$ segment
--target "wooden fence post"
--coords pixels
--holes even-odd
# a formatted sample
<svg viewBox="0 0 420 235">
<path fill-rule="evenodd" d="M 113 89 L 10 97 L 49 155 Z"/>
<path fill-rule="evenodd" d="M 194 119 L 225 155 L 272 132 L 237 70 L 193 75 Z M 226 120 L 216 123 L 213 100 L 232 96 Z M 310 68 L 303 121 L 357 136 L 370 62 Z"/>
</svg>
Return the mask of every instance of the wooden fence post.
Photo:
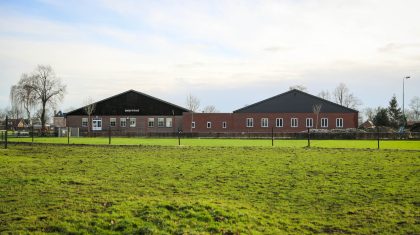
<svg viewBox="0 0 420 235">
<path fill-rule="evenodd" d="M 181 132 L 182 131 L 178 130 L 178 144 L 180 147 L 180 138 Z"/>
<path fill-rule="evenodd" d="M 6 116 L 6 120 L 4 121 L 6 121 L 5 128 L 6 129 L 5 132 L 5 149 L 7 149 L 8 145 L 7 147 L 8 143 L 8 116 Z"/>
<path fill-rule="evenodd" d="M 310 128 L 308 128 L 308 143 L 307 147 L 310 147 Z"/>
<path fill-rule="evenodd" d="M 380 147 L 380 134 L 379 127 L 377 127 L 377 148 L 379 151 Z"/>
<path fill-rule="evenodd" d="M 272 146 L 274 146 L 274 128 L 272 127 L 271 135 L 272 133 L 271 137 L 273 138 L 271 138 L 272 142 Z"/>
<path fill-rule="evenodd" d="M 67 133 L 68 145 L 70 142 L 70 127 L 67 127 Z"/>
<path fill-rule="evenodd" d="M 34 128 L 33 123 L 31 127 L 31 131 L 32 135 L 31 133 L 32 140 L 32 144 L 34 141 Z"/>
<path fill-rule="evenodd" d="M 111 143 L 111 125 L 109 125 L 109 146 Z"/>
</svg>

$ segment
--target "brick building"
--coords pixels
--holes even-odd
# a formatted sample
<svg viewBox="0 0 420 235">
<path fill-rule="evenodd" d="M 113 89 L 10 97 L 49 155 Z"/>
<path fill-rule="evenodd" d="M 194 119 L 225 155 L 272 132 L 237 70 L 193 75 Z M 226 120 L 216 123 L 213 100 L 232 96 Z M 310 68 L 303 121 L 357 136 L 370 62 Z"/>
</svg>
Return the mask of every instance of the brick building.
<svg viewBox="0 0 420 235">
<path fill-rule="evenodd" d="M 128 91 L 94 103 L 95 109 L 89 120 L 84 106 L 66 114 L 66 126 L 71 127 L 79 127 L 82 133 L 87 131 L 90 125 L 92 132 L 102 132 L 110 130 L 116 134 L 127 135 L 138 135 L 152 133 L 175 133 L 181 130 L 185 133 L 268 133 L 272 131 L 276 132 L 299 132 L 304 131 L 308 128 L 328 129 L 347 128 L 358 128 L 358 111 L 348 108 L 298 90 L 292 90 L 245 107 L 229 113 L 194 113 L 184 108 L 134 90 Z M 320 107 L 319 114 L 314 113 L 314 106 Z"/>
<path fill-rule="evenodd" d="M 94 108 L 94 112 L 90 117 L 90 121 L 84 107 L 77 109 L 66 114 L 66 125 L 69 127 L 79 127 L 82 132 L 87 132 L 89 126 L 93 132 L 98 132 L 111 131 L 117 134 L 130 135 L 136 135 L 150 133 L 172 133 L 177 131 L 182 128 L 182 113 L 189 110 L 140 92 L 131 90 L 125 92 L 97 102 L 93 104 Z"/>
<path fill-rule="evenodd" d="M 299 132 L 307 130 L 307 128 L 332 129 L 347 128 L 357 128 L 358 124 L 358 111 L 345 107 L 298 90 L 292 90 L 256 103 L 234 111 L 231 113 L 184 113 L 183 118 L 183 132 L 207 133 L 222 132 L 238 133 L 242 132 L 253 133 L 265 133 L 273 131 L 276 132 Z M 318 114 L 314 113 L 314 106 L 320 107 L 320 111 Z"/>
</svg>

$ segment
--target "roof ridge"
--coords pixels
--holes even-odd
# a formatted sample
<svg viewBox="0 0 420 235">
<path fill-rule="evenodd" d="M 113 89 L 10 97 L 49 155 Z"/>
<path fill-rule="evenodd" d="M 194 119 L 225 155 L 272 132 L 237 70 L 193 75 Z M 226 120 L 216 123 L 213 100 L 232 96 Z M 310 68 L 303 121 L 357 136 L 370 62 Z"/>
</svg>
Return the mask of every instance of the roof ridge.
<svg viewBox="0 0 420 235">
<path fill-rule="evenodd" d="M 345 109 L 352 112 L 358 112 L 357 110 L 347 107 L 344 106 L 328 100 L 322 98 L 303 91 L 296 89 L 292 89 L 290 90 L 271 97 L 265 99 L 260 101 L 244 107 L 233 111 L 233 113 L 239 112 L 245 109 L 247 109 L 255 106 L 260 104 L 277 98 L 288 94 L 293 92 L 297 92 L 302 94 L 319 100 L 323 102 L 328 103 L 332 105 L 337 106 L 341 108 Z"/>
<path fill-rule="evenodd" d="M 66 113 L 66 116 L 81 109 L 83 109 L 89 105 L 101 103 L 121 95 L 128 94 L 126 93 L 133 92 L 139 94 L 137 95 L 142 95 L 158 101 L 175 107 L 187 111 L 191 111 L 187 109 L 178 105 L 171 103 L 161 99 L 147 94 L 133 89 L 130 89 L 128 90 L 117 94 L 100 100 L 90 104 L 85 105 L 79 108 L 73 110 Z"/>
</svg>

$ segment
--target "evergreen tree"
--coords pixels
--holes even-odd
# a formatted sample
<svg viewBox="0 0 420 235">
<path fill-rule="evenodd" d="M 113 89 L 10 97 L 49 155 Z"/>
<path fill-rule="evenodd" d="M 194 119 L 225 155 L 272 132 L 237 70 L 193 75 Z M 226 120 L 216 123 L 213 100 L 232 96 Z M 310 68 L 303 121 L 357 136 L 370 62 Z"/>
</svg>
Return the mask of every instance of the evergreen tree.
<svg viewBox="0 0 420 235">
<path fill-rule="evenodd" d="M 398 106 L 397 100 L 395 94 L 390 101 L 389 103 L 388 110 L 390 122 L 390 126 L 396 128 L 402 124 L 403 124 L 403 117 L 401 109 Z"/>
<path fill-rule="evenodd" d="M 390 126 L 390 120 L 388 114 L 388 110 L 384 108 L 377 108 L 378 112 L 376 114 L 373 119 L 373 123 L 377 126 Z"/>
</svg>

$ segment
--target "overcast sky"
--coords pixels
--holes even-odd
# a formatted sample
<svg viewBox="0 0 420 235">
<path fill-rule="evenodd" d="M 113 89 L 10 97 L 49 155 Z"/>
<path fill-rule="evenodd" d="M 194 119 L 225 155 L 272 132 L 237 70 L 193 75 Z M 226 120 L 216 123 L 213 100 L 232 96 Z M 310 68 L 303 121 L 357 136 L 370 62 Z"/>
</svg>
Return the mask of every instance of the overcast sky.
<svg viewBox="0 0 420 235">
<path fill-rule="evenodd" d="M 401 106 L 403 76 L 412 76 L 406 83 L 406 108 L 412 96 L 420 96 L 420 0 L 332 0 L 226 1 L 188 1 L 82 0 L 62 1 L 50 0 L 28 1 L 0 1 L 0 109 L 9 106 L 9 87 L 17 82 L 23 72 L 29 73 L 39 64 L 50 64 L 68 88 L 65 99 L 58 109 L 78 108 L 89 95 L 98 101 L 131 88 L 185 107 L 186 96 L 190 93 L 200 98 L 202 106 L 215 105 L 220 111 L 229 112 L 255 102 L 287 91 L 290 85 L 305 85 L 314 96 L 322 90 L 332 90 L 341 82 L 345 83 L 349 88 L 363 103 L 359 110 L 368 107 L 387 106 L 392 94 L 396 95 Z"/>
</svg>

